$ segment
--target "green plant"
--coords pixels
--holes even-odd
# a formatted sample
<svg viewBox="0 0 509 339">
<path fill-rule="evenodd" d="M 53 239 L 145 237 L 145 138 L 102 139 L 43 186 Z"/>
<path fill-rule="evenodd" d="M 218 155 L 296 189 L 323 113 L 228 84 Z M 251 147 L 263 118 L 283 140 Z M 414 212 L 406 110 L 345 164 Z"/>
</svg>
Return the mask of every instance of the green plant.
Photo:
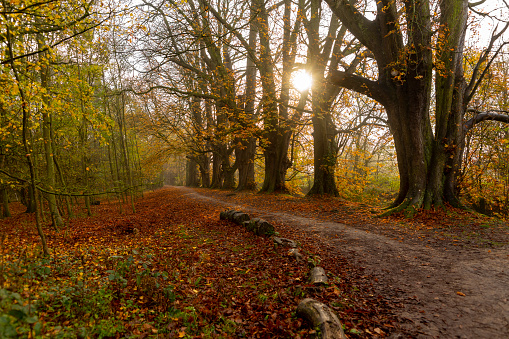
<svg viewBox="0 0 509 339">
<path fill-rule="evenodd" d="M 261 302 L 265 302 L 267 301 L 269 297 L 268 296 L 264 294 L 260 294 L 259 296 L 258 294 L 258 298 Z"/>
<path fill-rule="evenodd" d="M 319 266 L 321 262 L 321 258 L 319 256 L 313 255 L 309 255 L 311 256 L 308 256 L 307 260 L 310 267 L 314 267 Z"/>
<path fill-rule="evenodd" d="M 21 335 L 26 335 L 30 332 L 40 335 L 41 325 L 36 314 L 36 309 L 34 305 L 28 301 L 24 300 L 19 293 L 13 292 L 2 288 L 0 291 L 0 312 L 2 313 L 0 316 L 0 337 L 5 338 L 17 338 Z"/>
</svg>

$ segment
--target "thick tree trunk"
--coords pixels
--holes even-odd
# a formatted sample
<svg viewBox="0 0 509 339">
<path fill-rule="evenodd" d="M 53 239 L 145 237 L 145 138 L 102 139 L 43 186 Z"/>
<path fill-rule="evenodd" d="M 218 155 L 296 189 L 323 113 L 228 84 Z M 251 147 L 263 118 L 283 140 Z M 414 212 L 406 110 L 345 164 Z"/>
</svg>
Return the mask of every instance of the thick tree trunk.
<svg viewBox="0 0 509 339">
<path fill-rule="evenodd" d="M 225 158 L 227 159 L 223 159 L 222 168 L 223 183 L 221 188 L 226 189 L 234 189 L 235 187 L 235 173 L 236 169 L 230 165 L 229 157 Z"/>
<path fill-rule="evenodd" d="M 283 132 L 279 130 L 269 132 L 268 138 L 268 145 L 264 148 L 265 170 L 265 176 L 261 192 L 280 192 L 284 193 L 288 191 L 285 180 L 287 170 L 291 165 L 288 156 L 288 151 L 291 137 L 291 133 L 288 131 Z"/>
<path fill-rule="evenodd" d="M 337 133 L 331 114 L 332 103 L 339 93 L 332 84 L 325 80 L 329 67 L 333 69 L 337 68 L 339 49 L 345 32 L 336 34 L 339 27 L 338 17 L 332 15 L 330 20 L 328 37 L 323 42 L 320 38 L 321 0 L 311 0 L 309 20 L 305 24 L 307 34 L 309 39 L 309 43 L 307 59 L 313 62 L 306 66 L 313 74 L 312 94 L 314 157 L 314 183 L 308 194 L 327 194 L 335 196 L 339 195 L 335 179 L 335 171 L 338 148 L 336 137 Z"/>
<path fill-rule="evenodd" d="M 212 157 L 212 182 L 210 186 L 212 188 L 221 188 L 223 183 L 223 178 L 221 169 L 222 163 L 222 158 L 218 152 L 214 150 Z"/>
<path fill-rule="evenodd" d="M 225 144 L 222 144 L 216 147 L 213 153 L 213 167 L 212 181 L 211 188 L 232 189 L 235 188 L 235 168 L 230 165 L 230 152 Z"/>
<path fill-rule="evenodd" d="M 254 137 L 250 137 L 246 140 L 243 139 L 241 147 L 236 148 L 235 152 L 236 156 L 236 163 L 238 164 L 238 168 L 239 182 L 236 190 L 240 191 L 245 190 L 255 190 L 256 186 L 254 166 L 254 159 L 256 148 L 256 140 Z"/>
<path fill-rule="evenodd" d="M 189 157 L 187 157 L 186 166 L 186 183 L 185 185 L 189 187 L 197 187 L 199 186 L 198 167 L 197 163 L 192 159 Z"/>
<path fill-rule="evenodd" d="M 201 187 L 207 188 L 210 187 L 211 183 L 210 178 L 210 159 L 208 154 L 203 154 L 199 156 L 199 163 L 198 161 L 200 174 L 201 183 Z"/>
<path fill-rule="evenodd" d="M 440 6 L 442 14 L 440 24 L 439 35 L 443 40 L 437 51 L 438 60 L 436 64 L 437 71 L 436 80 L 436 93 L 435 136 L 432 161 L 430 165 L 426 198 L 424 202 L 424 208 L 428 209 L 432 206 L 441 206 L 449 200 L 454 203 L 458 202 L 456 197 L 450 196 L 454 192 L 448 187 L 447 192 L 448 196 L 445 196 L 445 185 L 447 174 L 456 166 L 454 162 L 459 162 L 458 153 L 461 153 L 458 146 L 462 137 L 462 122 L 464 113 L 463 98 L 465 87 L 463 76 L 463 51 L 467 24 L 468 10 L 468 2 L 462 0 L 453 2 L 442 2 Z M 448 186 L 456 180 L 450 176 Z"/>
<path fill-rule="evenodd" d="M 444 171 L 444 180 L 443 193 L 444 201 L 455 207 L 464 207 L 460 201 L 458 195 L 459 193 L 457 189 L 458 183 L 458 176 L 460 175 L 465 143 L 465 131 L 463 127 L 463 122 L 467 104 L 464 97 L 466 90 L 466 83 L 463 77 L 456 80 L 455 91 L 451 113 L 451 120 L 448 125 L 446 141 L 448 145 L 445 150 L 447 156 Z"/>
<path fill-rule="evenodd" d="M 393 132 L 396 151 L 398 158 L 398 166 L 400 174 L 400 188 L 398 196 L 390 212 L 405 210 L 410 214 L 412 214 L 421 207 L 425 197 L 432 139 L 431 130 L 431 126 L 426 118 L 429 107 L 425 99 L 419 96 L 411 96 L 408 94 L 410 89 L 406 85 L 397 90 L 401 98 L 409 98 L 411 99 L 397 100 L 392 106 L 386 106 L 389 119 L 389 123 Z"/>
<path fill-rule="evenodd" d="M 290 166 L 290 162 L 288 158 L 288 152 L 291 134 L 290 126 L 285 126 L 286 122 L 282 120 L 287 118 L 283 110 L 278 109 L 274 71 L 274 64 L 271 53 L 271 45 L 268 22 L 268 16 L 265 2 L 261 0 L 253 0 L 253 5 L 258 12 L 257 28 L 259 33 L 260 45 L 260 49 L 259 68 L 263 90 L 264 101 L 263 106 L 263 113 L 264 129 L 261 142 L 260 143 L 264 151 L 265 167 L 265 175 L 263 184 L 261 190 L 263 192 L 287 192 L 285 180 L 287 170 Z M 283 70 L 284 73 L 289 70 Z M 281 84 L 286 86 L 289 84 Z"/>
<path fill-rule="evenodd" d="M 335 141 L 335 127 L 330 118 L 330 113 L 316 112 L 314 108 L 313 124 L 314 156 L 314 182 L 312 187 L 308 194 L 329 194 L 335 196 L 339 195 L 335 180 L 335 169 L 337 154 L 337 147 Z"/>
<path fill-rule="evenodd" d="M 248 131 L 248 135 L 241 140 L 241 147 L 236 147 L 236 161 L 238 161 L 239 181 L 237 190 L 256 190 L 254 161 L 256 152 L 256 139 L 254 136 L 255 130 L 254 121 L 255 117 L 256 83 L 256 77 L 257 71 L 254 61 L 248 53 L 246 60 L 246 81 L 244 99 L 244 108 L 245 122 L 244 126 Z M 256 25 L 252 22 L 250 25 L 249 40 L 249 48 L 255 52 L 257 43 L 257 35 L 258 33 Z M 256 15 L 255 9 L 251 6 L 250 14 L 252 17 Z"/>
</svg>

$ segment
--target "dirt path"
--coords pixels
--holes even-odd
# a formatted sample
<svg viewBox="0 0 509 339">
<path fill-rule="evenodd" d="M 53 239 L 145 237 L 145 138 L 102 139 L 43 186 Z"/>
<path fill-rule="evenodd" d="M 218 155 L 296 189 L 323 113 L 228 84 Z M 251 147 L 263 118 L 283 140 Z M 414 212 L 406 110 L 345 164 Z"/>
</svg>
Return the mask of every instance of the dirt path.
<svg viewBox="0 0 509 339">
<path fill-rule="evenodd" d="M 472 248 L 460 248 L 441 243 L 439 247 L 432 247 L 413 241 L 396 241 L 385 236 L 368 232 L 339 223 L 308 218 L 283 212 L 267 212 L 231 201 L 224 201 L 224 196 L 206 196 L 188 188 L 181 188 L 189 191 L 189 198 L 203 199 L 229 207 L 235 207 L 273 222 L 281 223 L 312 235 L 338 255 L 348 259 L 352 264 L 364 269 L 364 273 L 373 277 L 375 288 L 379 294 L 388 296 L 398 303 L 400 307 L 394 311 L 403 327 L 418 338 L 509 338 L 509 246 L 494 249 Z M 408 336 L 393 334 L 395 338 Z"/>
</svg>

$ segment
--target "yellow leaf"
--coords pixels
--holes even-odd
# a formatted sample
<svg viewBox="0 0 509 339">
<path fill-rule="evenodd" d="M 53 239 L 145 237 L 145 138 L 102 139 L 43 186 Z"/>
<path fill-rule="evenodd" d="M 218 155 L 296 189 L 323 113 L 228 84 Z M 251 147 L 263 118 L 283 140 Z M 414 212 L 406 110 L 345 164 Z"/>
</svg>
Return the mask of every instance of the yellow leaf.
<svg viewBox="0 0 509 339">
<path fill-rule="evenodd" d="M 178 335 L 178 337 L 181 338 L 185 336 L 185 331 L 181 331 L 181 333 L 179 330 Z"/>
<path fill-rule="evenodd" d="M 457 294 L 458 295 L 463 296 L 467 296 L 463 293 L 458 291 Z"/>
</svg>

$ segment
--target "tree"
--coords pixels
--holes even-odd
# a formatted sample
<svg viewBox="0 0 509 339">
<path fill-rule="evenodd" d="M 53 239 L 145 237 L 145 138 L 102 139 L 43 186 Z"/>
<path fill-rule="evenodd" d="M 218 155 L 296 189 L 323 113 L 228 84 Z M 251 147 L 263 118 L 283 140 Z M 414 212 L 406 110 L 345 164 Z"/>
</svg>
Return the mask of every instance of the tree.
<svg viewBox="0 0 509 339">
<path fill-rule="evenodd" d="M 282 63 L 280 93 L 278 97 L 276 77 L 274 66 L 276 61 L 275 56 L 272 52 L 272 43 L 269 26 L 269 11 L 267 7 L 267 3 L 261 0 L 253 0 L 252 5 L 256 14 L 255 18 L 259 37 L 260 48 L 257 66 L 260 73 L 263 96 L 262 101 L 263 127 L 261 143 L 264 153 L 265 164 L 264 171 L 265 175 L 261 191 L 266 192 L 287 192 L 286 182 L 286 171 L 292 166 L 288 157 L 288 153 L 291 137 L 297 122 L 301 119 L 307 96 L 307 91 L 302 95 L 297 108 L 292 115 L 289 114 L 290 90 L 291 73 L 294 69 L 295 60 L 297 53 L 297 36 L 300 32 L 301 26 L 301 16 L 299 12 L 294 22 L 293 29 L 290 21 L 292 12 L 291 1 L 287 0 L 283 1 L 284 8 L 283 23 L 283 38 L 281 42 L 282 56 Z"/>
<path fill-rule="evenodd" d="M 376 16 L 372 21 L 363 15 L 359 4 L 346 0 L 325 0 L 331 9 L 348 29 L 371 53 L 378 71 L 375 80 L 338 70 L 333 80 L 336 85 L 350 89 L 366 95 L 381 103 L 386 109 L 390 128 L 393 135 L 397 154 L 400 182 L 399 194 L 388 213 L 404 210 L 411 216 L 420 207 L 442 206 L 445 202 L 457 204 L 454 180 L 461 155 L 462 121 L 465 109 L 475 90 L 475 85 L 470 86 L 467 93 L 463 91 L 465 82 L 462 65 L 468 14 L 468 0 L 439 1 L 438 13 L 432 13 L 435 3 L 425 0 L 411 0 L 403 2 L 384 0 L 376 2 Z M 434 132 L 431 121 L 431 105 L 434 65 L 436 76 L 435 85 L 436 107 Z M 472 77 L 471 84 L 479 81 L 480 77 Z M 440 17 L 437 23 L 431 20 L 436 16 Z M 436 50 L 436 59 L 432 54 Z"/>
<path fill-rule="evenodd" d="M 55 151 L 53 148 L 54 144 L 52 140 L 53 130 L 51 112 L 50 114 L 51 104 L 51 70 L 48 64 L 50 60 L 48 53 L 47 51 L 39 53 L 39 60 L 40 70 L 39 74 L 40 80 L 40 86 L 44 93 L 42 97 L 41 116 L 42 114 L 42 130 L 46 168 L 45 175 L 47 188 L 50 192 L 56 190 L 56 174 L 54 157 Z M 49 193 L 45 195 L 48 203 L 53 226 L 57 229 L 61 229 L 64 224 L 57 205 L 56 194 Z M 39 50 L 44 50 L 45 38 L 42 34 L 38 34 L 37 37 Z"/>
</svg>

